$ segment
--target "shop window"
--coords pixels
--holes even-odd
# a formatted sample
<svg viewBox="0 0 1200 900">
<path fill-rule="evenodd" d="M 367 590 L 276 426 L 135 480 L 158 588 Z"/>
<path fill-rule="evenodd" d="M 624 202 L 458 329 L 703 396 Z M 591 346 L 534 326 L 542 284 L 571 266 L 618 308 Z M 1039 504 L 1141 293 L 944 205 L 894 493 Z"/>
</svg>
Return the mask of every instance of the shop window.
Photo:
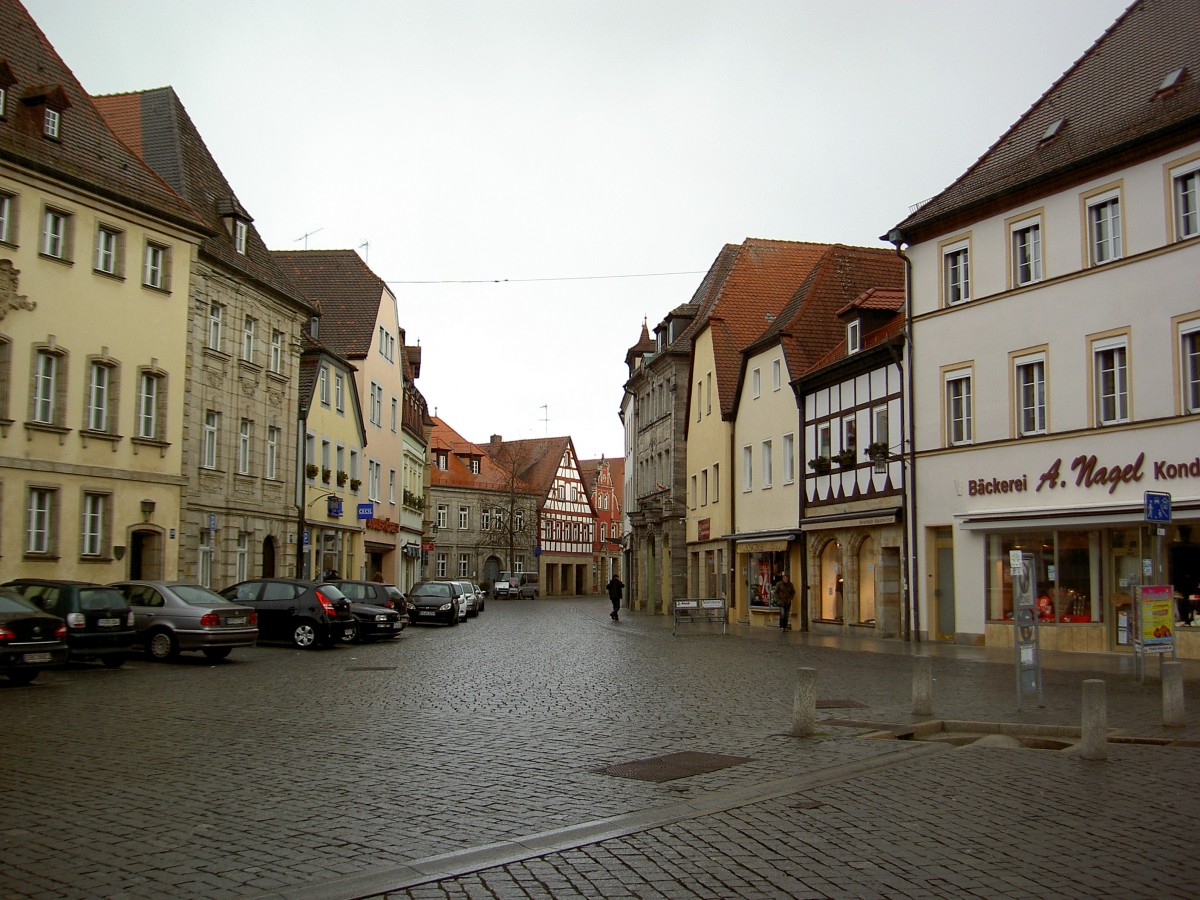
<svg viewBox="0 0 1200 900">
<path fill-rule="evenodd" d="M 842 621 L 843 611 L 844 584 L 842 570 L 842 556 L 840 543 L 835 540 L 828 542 L 821 552 L 819 565 L 820 581 L 819 587 L 820 595 L 820 609 L 819 618 L 828 621 Z"/>
<path fill-rule="evenodd" d="M 1019 551 L 1033 555 L 1034 593 L 1039 622 L 1043 624 L 1102 622 L 1104 586 L 1101 531 L 1047 530 L 993 534 L 988 536 L 987 615 L 990 620 L 1011 620 L 1013 616 L 1013 590 L 1010 566 L 1010 552 Z"/>
</svg>

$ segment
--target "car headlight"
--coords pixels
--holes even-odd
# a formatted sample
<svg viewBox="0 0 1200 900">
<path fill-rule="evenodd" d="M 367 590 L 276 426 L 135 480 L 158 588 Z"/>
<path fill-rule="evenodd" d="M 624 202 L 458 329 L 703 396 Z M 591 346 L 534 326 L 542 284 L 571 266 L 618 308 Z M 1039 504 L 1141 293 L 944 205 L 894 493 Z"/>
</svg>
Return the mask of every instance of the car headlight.
<svg viewBox="0 0 1200 900">
<path fill-rule="evenodd" d="M 373 618 L 377 622 L 384 622 L 389 621 L 390 617 L 385 614 L 378 614 Z"/>
<path fill-rule="evenodd" d="M 448 602 L 443 604 L 439 607 L 439 611 L 447 611 L 451 609 L 453 605 L 452 602 Z"/>
</svg>

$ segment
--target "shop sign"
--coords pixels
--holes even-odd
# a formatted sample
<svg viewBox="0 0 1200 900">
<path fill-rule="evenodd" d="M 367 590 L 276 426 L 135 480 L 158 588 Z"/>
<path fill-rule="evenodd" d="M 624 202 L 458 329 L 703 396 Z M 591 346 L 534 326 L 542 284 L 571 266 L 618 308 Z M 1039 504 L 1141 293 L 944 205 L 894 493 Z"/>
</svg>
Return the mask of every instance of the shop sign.
<svg viewBox="0 0 1200 900">
<path fill-rule="evenodd" d="M 703 518 L 698 520 L 697 525 L 697 540 L 702 541 L 709 540 L 710 534 L 711 520 L 708 518 Z"/>
<path fill-rule="evenodd" d="M 367 503 L 361 503 L 357 505 L 357 519 L 362 520 L 371 520 L 374 516 L 374 502 L 369 502 Z"/>
<path fill-rule="evenodd" d="M 367 529 L 392 534 L 396 534 L 400 531 L 399 524 L 389 519 L 370 518 L 366 522 Z"/>
<path fill-rule="evenodd" d="M 1142 451 L 1131 461 L 1102 461 L 1094 454 L 1080 454 L 1073 459 L 1065 471 L 1063 458 L 1056 458 L 1047 469 L 1038 476 L 1032 492 L 1065 489 L 1069 486 L 1086 489 L 1101 488 L 1113 495 L 1120 486 L 1142 482 L 1149 473 L 1154 482 L 1167 482 L 1200 477 L 1200 456 L 1187 460 L 1173 462 L 1163 459 L 1147 462 L 1146 452 Z M 1030 490 L 1029 474 L 1014 474 L 1009 477 L 991 476 L 968 480 L 968 495 L 973 496 L 1022 493 Z"/>
<path fill-rule="evenodd" d="M 331 518 L 341 518 L 343 509 L 343 502 L 341 498 L 330 495 L 327 499 L 327 515 Z"/>
</svg>

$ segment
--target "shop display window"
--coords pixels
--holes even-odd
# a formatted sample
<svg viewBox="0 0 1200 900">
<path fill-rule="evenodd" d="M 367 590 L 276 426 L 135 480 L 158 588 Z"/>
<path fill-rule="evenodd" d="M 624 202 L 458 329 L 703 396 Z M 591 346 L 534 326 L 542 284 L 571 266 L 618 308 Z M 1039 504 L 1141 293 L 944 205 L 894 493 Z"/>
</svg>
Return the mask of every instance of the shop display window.
<svg viewBox="0 0 1200 900">
<path fill-rule="evenodd" d="M 1089 623 L 1102 621 L 1102 582 L 1101 533 L 1097 531 L 1055 530 L 1033 531 L 990 534 L 988 538 L 987 592 L 988 618 L 992 620 L 1011 620 L 1013 616 L 1013 594 L 1009 555 L 1014 550 L 1033 554 L 1036 583 L 1036 604 L 1040 623 Z"/>
</svg>

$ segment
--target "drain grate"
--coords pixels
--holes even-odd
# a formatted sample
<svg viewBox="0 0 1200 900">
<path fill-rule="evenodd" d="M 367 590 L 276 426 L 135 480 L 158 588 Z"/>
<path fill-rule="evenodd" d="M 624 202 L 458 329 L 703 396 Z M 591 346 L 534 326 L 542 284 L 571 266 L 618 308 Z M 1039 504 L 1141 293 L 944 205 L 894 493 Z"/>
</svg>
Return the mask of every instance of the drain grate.
<svg viewBox="0 0 1200 900">
<path fill-rule="evenodd" d="M 719 770 L 752 761 L 752 758 L 700 752 L 686 751 L 612 765 L 592 772 L 598 774 L 659 783 Z"/>
<path fill-rule="evenodd" d="M 817 708 L 865 708 L 869 705 L 862 701 L 851 699 L 823 699 L 819 698 L 816 703 Z"/>
</svg>

